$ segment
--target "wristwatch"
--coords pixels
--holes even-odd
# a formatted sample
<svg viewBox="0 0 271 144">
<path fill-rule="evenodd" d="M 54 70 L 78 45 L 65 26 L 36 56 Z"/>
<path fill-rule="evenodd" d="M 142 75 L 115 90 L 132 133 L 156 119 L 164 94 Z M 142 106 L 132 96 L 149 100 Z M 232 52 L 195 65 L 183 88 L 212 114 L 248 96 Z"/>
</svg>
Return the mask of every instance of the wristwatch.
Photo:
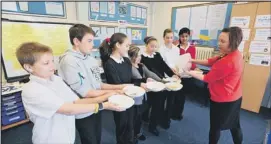
<svg viewBox="0 0 271 144">
<path fill-rule="evenodd" d="M 104 109 L 103 104 L 101 103 L 97 104 L 99 105 L 99 111 Z"/>
</svg>

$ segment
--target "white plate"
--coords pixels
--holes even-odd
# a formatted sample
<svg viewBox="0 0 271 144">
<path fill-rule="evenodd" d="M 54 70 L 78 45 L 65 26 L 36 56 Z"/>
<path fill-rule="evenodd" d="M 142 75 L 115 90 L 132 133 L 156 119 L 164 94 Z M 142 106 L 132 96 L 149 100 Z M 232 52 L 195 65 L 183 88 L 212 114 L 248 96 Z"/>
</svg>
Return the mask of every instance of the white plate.
<svg viewBox="0 0 271 144">
<path fill-rule="evenodd" d="M 165 84 L 168 90 L 177 91 L 181 89 L 182 89 L 183 85 L 179 83 L 173 82 L 169 83 L 167 83 Z M 175 87 L 172 87 L 173 86 Z"/>
<path fill-rule="evenodd" d="M 178 62 L 177 67 L 180 73 L 181 72 L 182 72 L 183 69 L 190 69 L 192 65 L 192 63 L 189 63 L 189 61 L 191 58 L 191 57 L 190 53 L 185 53 L 187 54 L 180 55 L 178 59 Z"/>
<path fill-rule="evenodd" d="M 160 82 L 149 82 L 146 84 L 148 89 L 151 91 L 156 92 L 164 90 L 166 87 L 164 86 L 166 85 Z"/>
<path fill-rule="evenodd" d="M 110 96 L 108 99 L 109 102 L 115 104 L 116 104 L 122 108 L 128 109 L 129 108 L 133 106 L 134 104 L 134 100 L 131 98 L 127 96 L 123 95 L 112 95 L 114 96 Z"/>
<path fill-rule="evenodd" d="M 179 82 L 180 84 L 181 80 L 173 77 L 169 77 L 167 78 L 162 79 L 166 82 Z"/>
<path fill-rule="evenodd" d="M 191 72 L 193 72 L 197 74 L 203 74 L 203 71 L 201 71 L 191 70 Z"/>
<path fill-rule="evenodd" d="M 133 98 L 138 97 L 139 97 L 143 96 L 146 92 L 143 88 L 136 86 L 125 86 L 123 90 L 126 95 Z"/>
</svg>

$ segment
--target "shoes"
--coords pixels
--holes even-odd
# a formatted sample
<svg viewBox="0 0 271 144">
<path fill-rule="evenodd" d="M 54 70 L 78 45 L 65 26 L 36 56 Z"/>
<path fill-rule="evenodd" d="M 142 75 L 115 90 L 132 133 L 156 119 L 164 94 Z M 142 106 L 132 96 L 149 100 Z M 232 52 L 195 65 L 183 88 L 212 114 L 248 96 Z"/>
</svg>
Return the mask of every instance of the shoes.
<svg viewBox="0 0 271 144">
<path fill-rule="evenodd" d="M 181 121 L 183 119 L 183 115 L 179 115 L 181 116 L 172 116 L 171 118 L 172 120 L 176 120 Z"/>
<path fill-rule="evenodd" d="M 157 128 L 150 128 L 149 126 L 149 132 L 155 135 L 155 136 L 159 136 L 159 130 L 158 132 Z"/>
<path fill-rule="evenodd" d="M 168 121 L 160 123 L 160 126 L 164 129 L 169 129 L 170 127 L 170 121 Z"/>
<path fill-rule="evenodd" d="M 146 136 L 144 134 L 142 134 L 138 136 L 137 135 L 137 139 L 141 141 L 145 141 L 146 140 Z"/>
</svg>

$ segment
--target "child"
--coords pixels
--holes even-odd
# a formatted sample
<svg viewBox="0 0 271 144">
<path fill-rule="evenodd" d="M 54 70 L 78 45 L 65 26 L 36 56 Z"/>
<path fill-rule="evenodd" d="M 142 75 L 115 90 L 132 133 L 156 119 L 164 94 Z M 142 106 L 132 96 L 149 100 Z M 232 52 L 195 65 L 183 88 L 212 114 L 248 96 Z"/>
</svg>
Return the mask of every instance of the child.
<svg viewBox="0 0 271 144">
<path fill-rule="evenodd" d="M 23 86 L 22 95 L 22 99 L 24 106 L 26 110 L 29 115 L 30 119 L 34 124 L 32 139 L 33 144 L 48 143 L 75 143 L 75 116 L 73 115 L 88 113 L 96 113 L 102 109 L 121 110 L 120 108 L 107 102 L 105 103 L 95 103 L 96 100 L 88 99 L 79 99 L 77 95 L 73 93 L 71 89 L 64 83 L 60 77 L 54 75 L 55 70 L 53 57 L 52 50 L 47 46 L 37 43 L 31 42 L 22 44 L 17 50 L 16 55 L 18 60 L 21 65 L 24 69 L 30 73 L 30 81 Z M 108 93 L 103 96 L 109 97 L 115 93 Z"/>
<path fill-rule="evenodd" d="M 100 47 L 100 52 L 102 63 L 103 64 L 106 77 L 108 83 L 113 84 L 128 84 L 133 82 L 132 79 L 132 65 L 129 59 L 130 58 L 124 57 L 128 55 L 127 54 L 129 47 L 129 41 L 126 35 L 122 33 L 116 33 L 111 36 L 112 37 L 105 40 L 104 40 Z M 114 119 L 116 126 L 116 135 L 117 143 L 120 144 L 133 144 L 136 142 L 134 138 L 134 124 L 133 120 L 134 114 L 134 107 L 132 107 L 123 112 L 114 112 Z M 141 82 L 134 82 L 135 85 L 140 86 L 144 88 L 146 88 L 146 84 Z"/>
<path fill-rule="evenodd" d="M 162 81 L 156 74 L 148 70 L 147 67 L 140 63 L 141 59 L 141 57 L 140 48 L 139 48 L 135 46 L 130 46 L 130 48 L 128 52 L 129 57 L 132 63 L 132 72 L 134 81 L 137 81 L 145 83 L 148 81 L 154 81 L 154 80 L 158 81 Z M 135 103 L 135 107 L 134 126 L 134 136 L 140 140 L 144 140 L 147 138 L 141 133 L 140 135 L 140 131 L 142 122 L 142 112 L 148 107 L 146 103 L 146 99 L 147 98 L 143 97 L 137 101 L 139 102 L 137 103 Z"/>
<path fill-rule="evenodd" d="M 157 43 L 157 39 L 153 37 L 145 37 L 144 41 L 146 45 L 146 51 L 143 53 L 141 61 L 149 70 L 153 72 L 162 79 L 165 78 L 165 72 L 168 76 L 178 78 L 171 69 L 165 62 L 159 52 L 154 52 L 156 51 Z M 152 109 L 150 116 L 150 120 L 149 129 L 150 132 L 156 135 L 160 135 L 156 127 L 160 119 L 161 125 L 162 127 L 166 129 L 170 127 L 170 122 L 167 116 L 161 114 L 164 110 L 164 105 L 166 97 L 168 93 L 168 91 L 165 91 L 161 92 L 152 92 L 148 93 L 148 100 L 150 101 Z M 144 118 L 146 119 L 148 111 L 146 111 Z"/>
<path fill-rule="evenodd" d="M 180 52 L 179 50 L 180 55 L 187 53 L 189 53 L 190 54 L 192 59 L 195 59 L 196 54 L 196 50 L 195 46 L 189 43 L 190 33 L 190 29 L 189 29 L 185 27 L 185 28 L 180 29 L 179 34 L 179 43 L 178 47 L 180 48 Z M 192 64 L 191 70 L 193 70 L 197 67 L 196 66 L 195 64 Z"/>
<path fill-rule="evenodd" d="M 76 24 L 69 29 L 69 33 L 70 41 L 74 48 L 66 51 L 60 58 L 58 73 L 69 86 L 79 95 L 83 98 L 86 97 L 91 97 L 97 99 L 101 102 L 107 100 L 108 97 L 101 96 L 111 91 L 117 91 L 122 89 L 126 85 L 111 85 L 103 83 L 101 81 L 99 66 L 97 60 L 89 55 L 91 53 L 93 46 L 93 42 L 95 33 L 91 28 L 85 25 L 81 24 Z M 101 144 L 102 122 L 102 118 L 101 113 L 94 114 L 90 113 L 79 115 L 76 116 L 76 127 L 79 133 L 82 144 Z"/>
<path fill-rule="evenodd" d="M 165 29 L 163 34 L 164 42 L 161 46 L 160 49 L 160 53 L 163 58 L 168 65 L 176 75 L 180 75 L 179 74 L 177 67 L 179 54 L 179 48 L 174 45 L 173 44 L 173 31 L 170 29 Z M 178 91 L 170 92 L 168 93 L 172 93 L 167 96 L 167 105 L 166 110 L 168 118 L 168 119 L 172 118 L 174 120 L 182 120 L 183 118 L 183 112 L 185 100 L 185 97 L 181 94 L 181 90 Z"/>
</svg>

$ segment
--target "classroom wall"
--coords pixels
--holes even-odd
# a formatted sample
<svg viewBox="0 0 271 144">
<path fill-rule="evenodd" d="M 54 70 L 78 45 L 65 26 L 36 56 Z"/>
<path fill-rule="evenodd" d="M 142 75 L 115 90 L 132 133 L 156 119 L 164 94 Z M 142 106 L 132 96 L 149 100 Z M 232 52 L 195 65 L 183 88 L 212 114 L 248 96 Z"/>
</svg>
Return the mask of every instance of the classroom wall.
<svg viewBox="0 0 271 144">
<path fill-rule="evenodd" d="M 91 24 L 102 25 L 111 25 L 118 26 L 118 23 L 102 22 L 89 21 L 87 17 L 88 14 L 81 10 L 81 13 L 80 10 L 78 10 L 83 8 L 79 6 L 77 10 L 77 4 L 78 6 L 79 2 L 65 2 L 66 4 L 66 18 L 53 18 L 38 16 L 40 17 L 35 16 L 25 15 L 18 14 L 2 13 L 2 18 L 5 18 L 15 20 L 34 21 L 56 22 L 67 23 L 82 23 L 87 25 Z M 142 26 L 138 25 L 138 27 L 144 27 L 149 28 L 151 24 L 152 12 L 150 5 L 151 5 L 150 2 L 130 2 L 132 3 L 143 6 L 148 7 L 148 9 L 147 14 L 148 12 L 147 26 Z M 6 82 L 6 80 L 4 76 L 4 72 L 2 67 L 1 69 L 2 77 L 2 82 Z M 88 1 L 86 5 L 83 1 L 83 5 L 86 6 L 88 6 Z M 150 29 L 148 29 L 148 33 L 150 33 Z M 131 26 L 136 26 L 134 25 L 128 25 Z M 88 10 L 88 7 L 84 7 L 87 8 Z"/>
<path fill-rule="evenodd" d="M 171 28 L 171 16 L 172 8 L 174 7 L 191 5 L 209 3 L 207 2 L 155 2 L 153 5 L 153 14 L 154 12 L 152 23 L 153 23 L 150 29 L 151 29 L 151 34 L 158 39 L 159 43 L 163 42 L 163 33 L 164 29 L 169 28 Z"/>
</svg>

